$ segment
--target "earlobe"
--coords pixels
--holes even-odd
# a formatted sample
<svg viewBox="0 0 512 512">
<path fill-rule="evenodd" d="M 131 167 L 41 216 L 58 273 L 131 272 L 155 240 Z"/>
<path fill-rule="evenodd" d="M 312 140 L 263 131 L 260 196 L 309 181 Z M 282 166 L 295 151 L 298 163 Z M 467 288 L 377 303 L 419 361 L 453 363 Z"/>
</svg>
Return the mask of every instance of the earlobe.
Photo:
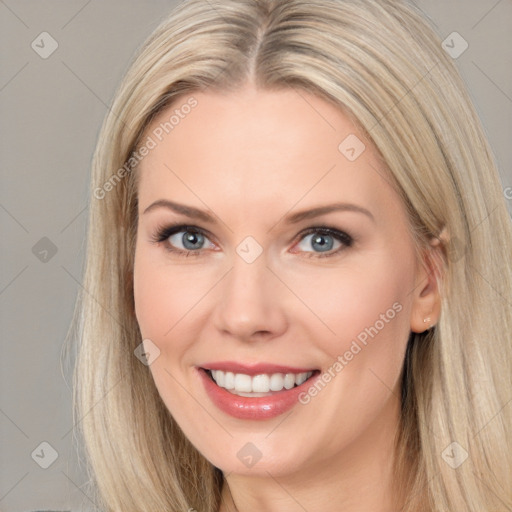
<svg viewBox="0 0 512 512">
<path fill-rule="evenodd" d="M 426 326 L 427 324 L 427 330 L 431 329 L 434 325 L 432 322 L 432 321 L 431 317 L 428 317 L 423 320 L 423 321 Z"/>
<path fill-rule="evenodd" d="M 441 256 L 441 244 L 437 239 L 424 254 L 423 259 L 419 264 L 417 274 L 416 287 L 413 293 L 413 303 L 411 313 L 411 331 L 418 333 L 424 332 L 435 326 L 439 319 L 441 311 L 441 297 L 439 284 L 442 275 L 443 259 Z"/>
</svg>

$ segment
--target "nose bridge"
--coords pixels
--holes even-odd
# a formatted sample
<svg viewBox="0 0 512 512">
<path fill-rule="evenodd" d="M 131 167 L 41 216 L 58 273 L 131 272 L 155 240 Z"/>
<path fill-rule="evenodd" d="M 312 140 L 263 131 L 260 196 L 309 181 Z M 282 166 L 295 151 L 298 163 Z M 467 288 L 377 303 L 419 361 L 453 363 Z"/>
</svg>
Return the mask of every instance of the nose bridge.
<svg viewBox="0 0 512 512">
<path fill-rule="evenodd" d="M 221 296 L 216 306 L 216 327 L 223 332 L 228 333 L 240 339 L 249 340 L 252 336 L 264 334 L 268 337 L 273 337 L 281 333 L 286 327 L 286 318 L 278 297 L 279 291 L 275 278 L 272 273 L 267 267 L 267 260 L 264 253 L 260 254 L 255 260 L 246 259 L 242 250 L 242 245 L 234 256 L 232 268 L 225 278 L 220 292 Z"/>
</svg>

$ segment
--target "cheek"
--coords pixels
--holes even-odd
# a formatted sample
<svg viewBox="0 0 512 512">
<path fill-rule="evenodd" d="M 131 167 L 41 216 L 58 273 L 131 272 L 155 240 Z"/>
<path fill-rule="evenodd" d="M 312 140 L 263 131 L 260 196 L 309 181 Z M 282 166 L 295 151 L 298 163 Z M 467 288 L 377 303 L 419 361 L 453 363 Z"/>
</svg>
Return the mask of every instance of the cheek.
<svg viewBox="0 0 512 512">
<path fill-rule="evenodd" d="M 310 309 L 335 336 L 331 337 L 332 341 L 329 347 L 329 353 L 333 356 L 350 348 L 351 341 L 358 340 L 362 343 L 377 336 L 399 331 L 407 336 L 409 329 L 409 314 L 412 288 L 414 283 L 414 270 L 412 264 L 405 263 L 398 266 L 392 257 L 385 255 L 379 259 L 369 257 L 367 263 L 359 258 L 357 266 L 348 264 L 339 268 L 316 274 L 313 279 L 297 278 L 294 292 L 303 299 Z M 404 262 L 411 261 L 404 256 Z M 327 332 L 321 325 L 321 330 Z"/>
<path fill-rule="evenodd" d="M 189 277 L 195 273 L 179 271 L 166 263 L 161 256 L 149 249 L 136 248 L 134 270 L 134 296 L 136 317 L 143 339 L 149 339 L 157 346 L 160 352 L 158 356 L 149 367 L 157 389 L 166 406 L 178 420 L 184 421 L 194 411 L 193 402 L 180 384 L 183 380 L 183 376 L 178 370 L 189 347 L 195 337 L 192 328 L 199 322 L 189 322 L 192 311 L 196 313 L 199 300 L 209 288 L 206 284 L 197 286 L 202 281 Z M 190 279 L 194 279 L 195 284 L 191 283 Z"/>
<path fill-rule="evenodd" d="M 410 330 L 411 293 L 414 282 L 414 264 L 413 253 L 406 249 L 400 253 L 402 264 L 397 265 L 395 255 L 387 253 L 358 260 L 358 267 L 348 264 L 337 272 L 317 276 L 314 287 L 306 287 L 302 281 L 300 293 L 308 293 L 308 305 L 335 335 L 321 336 L 322 348 L 327 357 L 323 370 L 326 384 L 325 389 L 320 386 L 305 397 L 303 403 L 311 403 L 313 414 L 328 414 L 335 423 L 349 410 L 356 414 L 352 426 L 346 426 L 346 438 L 357 435 L 358 430 L 375 417 L 390 397 L 390 390 L 397 389 Z M 340 404 L 328 413 L 324 411 L 324 403 Z M 317 322 L 322 332 L 328 331 Z"/>
<path fill-rule="evenodd" d="M 323 383 L 312 387 L 300 398 L 310 416 L 326 418 L 325 425 L 338 425 L 335 437 L 328 429 L 322 433 L 331 450 L 335 450 L 354 439 L 370 424 L 376 419 L 389 402 L 399 395 L 397 387 L 410 330 L 411 292 L 414 280 L 413 263 L 398 265 L 393 257 L 385 256 L 379 259 L 372 257 L 372 264 L 362 265 L 360 270 L 346 268 L 338 273 L 316 279 L 314 290 L 303 285 L 299 293 L 305 293 L 308 288 L 308 305 L 335 335 L 317 336 L 327 357 L 322 371 Z M 328 331 L 317 321 L 319 332 Z M 404 256 L 404 261 L 414 261 Z M 352 420 L 347 422 L 347 413 Z"/>
<path fill-rule="evenodd" d="M 166 339 L 171 338 L 175 328 L 200 303 L 212 285 L 211 276 L 207 276 L 196 267 L 192 270 L 174 267 L 165 262 L 161 255 L 157 257 L 149 250 L 138 250 L 136 254 L 134 266 L 134 296 L 136 317 L 143 337 L 153 339 L 157 344 L 165 343 Z M 161 346 L 161 351 L 166 347 Z"/>
<path fill-rule="evenodd" d="M 158 267 L 148 264 L 143 256 L 136 259 L 134 267 L 134 293 L 135 311 L 138 323 L 143 337 L 153 339 L 161 338 L 163 334 L 171 328 L 173 319 L 169 313 L 173 311 L 177 301 L 165 277 L 161 275 Z"/>
<path fill-rule="evenodd" d="M 414 262 L 413 253 L 406 247 L 400 254 L 400 266 L 393 254 L 383 254 L 379 258 L 371 257 L 366 262 L 358 259 L 358 268 L 348 266 L 336 274 L 317 279 L 314 293 L 309 293 L 311 307 L 336 336 L 323 336 L 324 350 L 330 356 L 323 371 L 330 370 L 331 376 L 326 376 L 334 385 L 327 385 L 322 395 L 340 404 L 340 411 L 347 407 L 360 411 L 362 422 L 366 414 L 370 418 L 389 397 L 390 390 L 397 385 L 410 332 L 410 315 L 412 304 L 412 289 L 414 285 Z M 320 406 L 321 400 L 315 403 Z"/>
</svg>

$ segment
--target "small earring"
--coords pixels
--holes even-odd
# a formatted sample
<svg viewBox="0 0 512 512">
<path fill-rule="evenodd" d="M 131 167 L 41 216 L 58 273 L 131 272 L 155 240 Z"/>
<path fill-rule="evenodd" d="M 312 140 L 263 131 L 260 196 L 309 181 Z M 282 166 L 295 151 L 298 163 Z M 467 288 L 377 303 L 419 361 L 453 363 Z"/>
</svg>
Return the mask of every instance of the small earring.
<svg viewBox="0 0 512 512">
<path fill-rule="evenodd" d="M 428 323 L 429 325 L 427 330 L 432 328 L 433 326 L 431 319 L 431 317 L 426 317 L 428 318 L 423 319 L 423 321 L 426 325 Z"/>
</svg>

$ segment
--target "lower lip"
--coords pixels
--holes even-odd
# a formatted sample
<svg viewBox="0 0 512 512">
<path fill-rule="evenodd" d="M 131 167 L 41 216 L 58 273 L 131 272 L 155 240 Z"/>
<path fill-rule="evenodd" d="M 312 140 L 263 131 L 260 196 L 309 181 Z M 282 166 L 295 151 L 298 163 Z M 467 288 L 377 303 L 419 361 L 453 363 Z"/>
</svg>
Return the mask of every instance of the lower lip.
<svg viewBox="0 0 512 512">
<path fill-rule="evenodd" d="M 209 397 L 218 408 L 229 415 L 239 419 L 254 420 L 264 420 L 276 417 L 286 412 L 298 403 L 298 398 L 301 393 L 311 386 L 312 381 L 315 380 L 316 373 L 302 384 L 289 390 L 283 390 L 264 397 L 245 397 L 233 394 L 225 389 L 218 386 L 210 377 L 205 370 L 197 368 L 203 383 L 206 391 Z"/>
</svg>

